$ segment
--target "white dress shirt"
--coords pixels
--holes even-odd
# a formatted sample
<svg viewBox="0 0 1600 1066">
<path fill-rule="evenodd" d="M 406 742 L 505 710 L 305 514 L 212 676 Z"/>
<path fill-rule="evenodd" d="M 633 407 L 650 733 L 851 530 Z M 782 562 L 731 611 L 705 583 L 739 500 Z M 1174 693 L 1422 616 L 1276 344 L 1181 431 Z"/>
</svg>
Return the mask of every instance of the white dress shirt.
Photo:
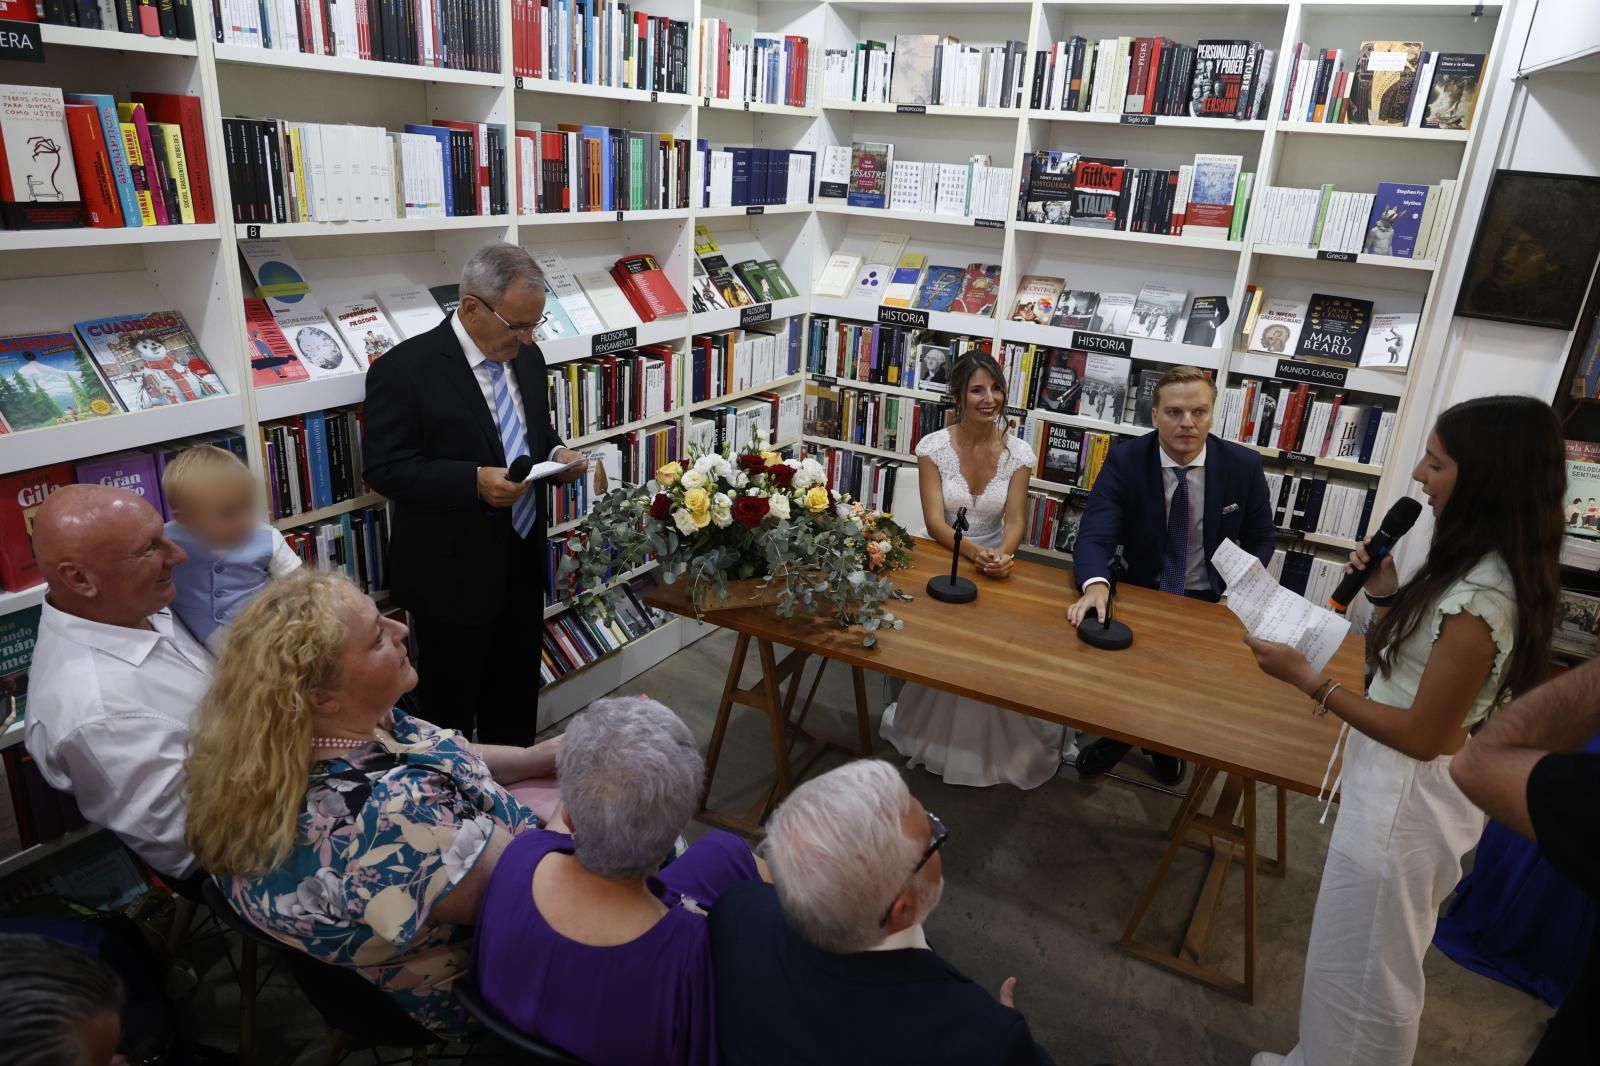
<svg viewBox="0 0 1600 1066">
<path fill-rule="evenodd" d="M 494 395 L 494 380 L 486 364 L 488 360 L 472 339 L 460 321 L 458 314 L 452 313 L 450 319 L 453 331 L 463 351 L 483 394 L 491 419 L 498 433 L 497 407 Z M 525 440 L 531 441 L 533 431 L 529 425 L 516 376 L 508 363 L 504 374 L 515 409 L 522 421 Z M 556 451 L 563 446 L 558 445 L 552 448 L 546 460 L 554 460 Z M 508 465 L 518 457 L 507 455 L 506 460 Z"/>
<path fill-rule="evenodd" d="M 48 784 L 74 795 L 85 819 L 112 830 L 147 863 L 163 874 L 184 877 L 196 871 L 197 864 L 186 843 L 182 770 L 193 719 L 212 672 L 213 658 L 165 608 L 149 618 L 153 631 L 113 626 L 68 614 L 45 602 L 30 674 L 25 743 Z"/>
<path fill-rule="evenodd" d="M 1187 464 L 1187 474 L 1189 513 L 1187 545 L 1188 555 L 1185 589 L 1189 591 L 1209 591 L 1211 587 L 1204 548 L 1203 521 L 1205 510 L 1205 467 L 1207 446 L 1203 445 L 1198 455 Z M 1168 516 L 1177 486 L 1180 468 L 1184 465 L 1171 458 L 1158 444 L 1157 450 L 1163 475 L 1164 497 Z"/>
<path fill-rule="evenodd" d="M 866 950 L 875 951 L 914 949 L 928 949 L 924 928 L 920 922 L 886 937 L 883 941 Z"/>
</svg>

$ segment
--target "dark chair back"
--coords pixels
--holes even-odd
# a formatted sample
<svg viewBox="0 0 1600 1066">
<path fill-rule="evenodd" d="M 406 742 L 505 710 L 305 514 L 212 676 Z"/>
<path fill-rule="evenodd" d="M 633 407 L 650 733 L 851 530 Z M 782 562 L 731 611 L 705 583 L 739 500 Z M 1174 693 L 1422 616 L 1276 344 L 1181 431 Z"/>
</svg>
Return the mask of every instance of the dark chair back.
<svg viewBox="0 0 1600 1066">
<path fill-rule="evenodd" d="M 586 1066 L 583 1062 L 554 1046 L 521 1031 L 485 1002 L 470 973 L 457 979 L 453 987 L 457 997 L 469 1014 L 495 1036 L 507 1044 L 525 1053 L 527 1061 L 558 1066 Z"/>
</svg>

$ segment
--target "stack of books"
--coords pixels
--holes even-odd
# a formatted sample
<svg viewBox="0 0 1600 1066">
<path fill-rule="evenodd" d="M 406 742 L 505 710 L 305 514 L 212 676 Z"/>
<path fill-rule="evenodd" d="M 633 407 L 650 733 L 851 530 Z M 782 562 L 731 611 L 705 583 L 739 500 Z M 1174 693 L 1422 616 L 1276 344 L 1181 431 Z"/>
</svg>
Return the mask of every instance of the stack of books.
<svg viewBox="0 0 1600 1066">
<path fill-rule="evenodd" d="M 550 387 L 549 406 L 553 425 L 563 438 L 588 436 L 603 430 L 663 416 L 680 406 L 679 395 L 683 379 L 683 356 L 667 344 L 649 345 L 636 350 L 559 364 L 545 370 Z"/>
<path fill-rule="evenodd" d="M 1061 496 L 1045 492 L 1029 492 L 1029 507 L 1027 524 L 1023 542 L 1036 548 L 1068 554 L 1073 553 L 1084 506 L 1083 499 L 1075 495 Z"/>
<path fill-rule="evenodd" d="M 1003 220 L 1009 211 L 1013 192 L 1013 169 L 994 165 L 987 154 L 972 155 L 965 163 L 918 162 L 894 159 L 894 144 L 886 142 L 857 142 L 847 146 L 830 146 L 824 151 L 820 188 L 824 197 L 845 198 L 848 206 L 900 211 L 957 218 Z"/>
<path fill-rule="evenodd" d="M 1486 59 L 1479 53 L 1426 51 L 1420 41 L 1364 41 L 1354 57 L 1341 48 L 1315 48 L 1299 42 L 1288 56 L 1289 82 L 1281 114 L 1284 120 L 1311 123 L 1359 124 L 1454 130 L 1470 129 Z"/>
<path fill-rule="evenodd" d="M 0 85 L 0 224 L 9 229 L 73 228 L 127 228 L 216 222 L 203 124 L 198 97 L 166 93 L 134 93 L 121 102 L 109 94 L 64 92 L 52 86 Z"/>
<path fill-rule="evenodd" d="M 1016 215 L 1019 221 L 1217 240 L 1241 240 L 1249 209 L 1254 173 L 1242 170 L 1243 156 L 1200 153 L 1191 163 L 1167 169 L 1129 167 L 1124 159 L 1088 156 L 1066 151 L 1042 150 L 1027 155 Z"/>
<path fill-rule="evenodd" d="M 991 44 L 965 44 L 948 35 L 897 34 L 892 44 L 878 41 L 860 41 L 850 49 L 829 49 L 825 54 L 824 93 L 826 101 L 955 106 L 973 108 L 1014 108 L 1020 106 L 1026 57 L 1024 43 L 1015 40 Z"/>
<path fill-rule="evenodd" d="M 906 250 L 910 239 L 904 234 L 883 232 L 864 262 L 861 256 L 843 252 L 830 255 L 813 285 L 813 295 L 838 299 L 860 299 L 893 307 L 904 307 L 993 318 L 1000 279 L 1000 266 L 992 263 L 970 263 L 964 266 L 930 263 L 927 254 Z"/>
<path fill-rule="evenodd" d="M 44 0 L 40 4 L 25 1 L 0 4 L 0 18 L 10 21 L 40 21 L 49 24 L 185 40 L 195 40 L 195 21 L 191 0 L 176 0 L 164 5 L 154 0 L 137 0 L 121 3 L 105 0 L 94 3 L 77 2 L 73 0 Z"/>
<path fill-rule="evenodd" d="M 837 495 L 848 495 L 868 508 L 887 511 L 892 509 L 897 485 L 901 480 L 910 479 L 914 485 L 918 475 L 915 468 L 904 462 L 880 458 L 843 448 L 826 447 L 819 449 L 808 447 L 807 452 L 824 467 L 827 487 Z"/>
<path fill-rule="evenodd" d="M 689 22 L 646 13 L 618 0 L 544 0 L 512 4 L 513 71 L 516 76 L 605 87 L 686 94 L 689 90 Z"/>
<path fill-rule="evenodd" d="M 855 380 L 943 394 L 947 388 L 949 367 L 966 352 L 976 350 L 987 352 L 992 348 L 990 339 L 947 334 L 919 328 L 860 323 L 814 314 L 809 324 L 808 369 L 810 373 L 846 380 Z"/>
<path fill-rule="evenodd" d="M 1271 96 L 1276 52 L 1252 40 L 1209 39 L 1192 46 L 1164 37 L 1113 37 L 1093 41 L 1077 35 L 1036 52 L 1030 108 L 1086 113 L 1178 116 L 1222 120 L 1263 119 Z"/>
<path fill-rule="evenodd" d="M 688 381 L 690 403 L 701 403 L 768 384 L 781 378 L 799 373 L 802 318 L 797 316 L 782 322 L 695 336 L 690 345 Z"/>
<path fill-rule="evenodd" d="M 770 34 L 737 27 L 717 18 L 702 18 L 700 25 L 698 70 L 701 95 L 708 98 L 797 107 L 808 107 L 814 98 L 812 71 L 809 61 L 810 39 L 806 36 Z"/>
<path fill-rule="evenodd" d="M 695 255 L 691 296 L 693 307 L 697 313 L 744 307 L 797 297 L 799 292 L 776 259 L 744 259 L 730 265 L 717 240 L 707 227 L 698 224 L 695 230 Z"/>
<path fill-rule="evenodd" d="M 444 0 L 394 0 L 384 3 L 340 3 L 335 0 L 267 0 L 257 4 L 235 4 L 212 0 L 212 18 L 218 43 L 367 61 L 371 60 L 466 71 L 499 72 L 501 52 L 501 8 L 496 0 L 462 4 Z"/>
<path fill-rule="evenodd" d="M 1376 496 L 1376 486 L 1370 483 L 1362 485 L 1333 479 L 1321 474 L 1299 474 L 1268 470 L 1266 477 L 1276 527 L 1287 532 L 1315 533 L 1355 540 L 1361 540 L 1366 534 Z"/>
<path fill-rule="evenodd" d="M 516 130 L 516 148 L 518 159 L 519 211 L 523 214 L 579 213 L 688 208 L 692 179 L 689 141 L 669 134 L 593 125 L 561 124 L 552 130 L 536 122 L 518 122 Z"/>
<path fill-rule="evenodd" d="M 923 400 L 897 394 L 870 391 L 812 381 L 806 384 L 804 431 L 806 435 L 910 455 L 921 438 L 944 427 L 954 411 L 941 400 Z"/>
<path fill-rule="evenodd" d="M 1092 489 L 1112 446 L 1120 439 L 1113 433 L 1086 429 L 1042 419 L 1035 422 L 1033 428 L 1033 445 L 1038 458 L 1036 477 L 1040 480 L 1087 490 Z"/>
</svg>

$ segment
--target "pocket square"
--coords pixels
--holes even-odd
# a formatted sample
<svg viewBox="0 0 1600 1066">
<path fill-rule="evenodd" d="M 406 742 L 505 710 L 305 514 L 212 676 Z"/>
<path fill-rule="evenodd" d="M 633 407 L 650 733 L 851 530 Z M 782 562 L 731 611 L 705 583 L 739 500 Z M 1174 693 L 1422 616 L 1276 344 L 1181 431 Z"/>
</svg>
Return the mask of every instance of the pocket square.
<svg viewBox="0 0 1600 1066">
<path fill-rule="evenodd" d="M 1235 512 L 1239 510 L 1239 505 L 1236 503 L 1231 503 L 1222 509 L 1220 513 L 1223 515 L 1227 515 Z"/>
</svg>

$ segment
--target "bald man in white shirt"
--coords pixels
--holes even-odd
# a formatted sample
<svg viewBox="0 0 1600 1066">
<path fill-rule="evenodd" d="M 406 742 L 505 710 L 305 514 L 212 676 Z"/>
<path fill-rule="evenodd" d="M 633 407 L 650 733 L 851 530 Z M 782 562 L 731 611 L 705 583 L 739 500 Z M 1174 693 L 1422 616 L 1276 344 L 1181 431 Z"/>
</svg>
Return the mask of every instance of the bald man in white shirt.
<svg viewBox="0 0 1600 1066">
<path fill-rule="evenodd" d="M 157 872 L 181 879 L 198 871 L 184 838 L 183 765 L 193 715 L 212 673 L 213 657 L 166 608 L 174 595 L 173 570 L 187 555 L 165 535 L 162 516 L 138 494 L 100 485 L 71 485 L 52 493 L 34 517 L 34 545 L 48 588 L 30 675 L 25 744 L 47 782 L 74 795 L 86 819 L 110 829 Z"/>
</svg>

